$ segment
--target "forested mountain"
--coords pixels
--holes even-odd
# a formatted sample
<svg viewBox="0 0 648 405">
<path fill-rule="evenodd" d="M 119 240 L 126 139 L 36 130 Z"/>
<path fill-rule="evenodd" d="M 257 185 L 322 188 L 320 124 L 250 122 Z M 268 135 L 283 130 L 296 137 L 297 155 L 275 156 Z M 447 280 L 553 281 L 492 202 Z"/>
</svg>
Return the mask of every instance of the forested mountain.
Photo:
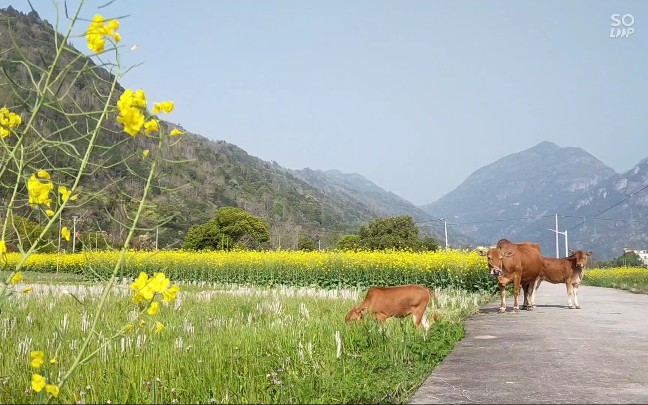
<svg viewBox="0 0 648 405">
<path fill-rule="evenodd" d="M 190 226 L 206 222 L 220 206 L 237 206 L 265 219 L 271 224 L 271 247 L 295 248 L 299 236 L 305 235 L 320 241 L 322 247 L 333 246 L 340 236 L 357 231 L 359 227 L 378 217 L 408 213 L 416 214 L 416 221 L 426 220 L 426 214 L 407 202 L 391 194 L 388 207 L 375 203 L 382 198 L 381 189 L 372 184 L 373 196 L 342 198 L 344 194 L 310 182 L 313 178 L 252 156 L 237 146 L 223 141 L 212 141 L 198 134 L 186 133 L 170 151 L 169 162 L 165 163 L 155 185 L 151 207 L 147 209 L 141 223 L 150 230 L 141 232 L 149 237 L 159 231 L 159 247 L 179 247 Z M 77 216 L 76 229 L 82 232 L 103 231 L 117 243 L 126 231 L 120 223 L 126 216 L 130 193 L 139 191 L 143 187 L 141 150 L 155 148 L 146 138 L 137 138 L 136 146 L 119 140 L 125 138 L 114 120 L 105 124 L 101 136 L 103 147 L 112 148 L 109 153 L 98 151 L 93 158 L 105 169 L 97 168 L 82 180 L 81 186 L 86 194 L 95 193 L 93 198 L 66 212 L 63 221 L 68 224 L 73 216 Z M 4 74 L 0 76 L 0 105 L 21 106 L 23 116 L 29 115 L 30 91 L 30 72 L 19 62 L 22 58 L 45 69 L 52 63 L 55 47 L 53 27 L 34 12 L 25 15 L 9 7 L 0 11 L 0 62 Z M 66 92 L 67 107 L 91 110 L 101 106 L 95 94 L 106 92 L 113 77 L 105 66 L 99 66 L 68 44 L 61 66 L 66 66 L 72 71 L 81 71 L 83 67 L 91 67 L 90 73 L 75 77 L 75 81 L 62 81 L 61 86 Z M 64 116 L 54 109 L 44 110 L 38 129 L 47 139 L 74 140 L 74 134 L 71 128 L 85 123 Z M 65 167 L 68 155 L 47 156 L 56 166 Z M 154 225 L 162 220 L 168 220 L 157 230 Z M 162 121 L 161 125 L 171 127 L 172 123 Z M 18 95 L 11 89 L 20 88 Z M 118 96 L 125 89 L 119 87 Z"/>
</svg>

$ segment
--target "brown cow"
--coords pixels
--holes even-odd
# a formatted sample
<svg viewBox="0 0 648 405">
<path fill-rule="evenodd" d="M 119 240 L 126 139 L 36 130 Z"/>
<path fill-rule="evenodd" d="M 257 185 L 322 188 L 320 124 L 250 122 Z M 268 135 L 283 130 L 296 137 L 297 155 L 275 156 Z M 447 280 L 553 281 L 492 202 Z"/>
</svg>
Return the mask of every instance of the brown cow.
<svg viewBox="0 0 648 405">
<path fill-rule="evenodd" d="M 345 318 L 346 322 L 362 319 L 369 310 L 379 322 L 384 322 L 387 318 L 394 317 L 405 317 L 412 313 L 414 323 L 418 328 L 422 324 L 426 331 L 430 328 L 425 314 L 430 298 L 433 298 L 433 293 L 426 287 L 419 285 L 405 285 L 401 286 L 381 287 L 370 287 L 362 304 L 353 307 L 347 314 Z M 438 315 L 435 309 L 434 316 L 434 320 L 437 320 Z"/>
<path fill-rule="evenodd" d="M 519 303 L 518 298 L 521 286 L 523 287 L 525 295 L 524 302 L 526 309 L 531 310 L 534 306 L 534 287 L 542 269 L 543 265 L 539 245 L 532 242 L 524 242 L 516 244 L 505 239 L 501 239 L 494 248 L 489 249 L 486 254 L 489 268 L 492 274 L 498 277 L 498 284 L 500 291 L 501 302 L 499 312 L 503 314 L 506 310 L 506 286 L 512 281 L 514 284 L 514 304 L 513 309 L 515 312 L 519 311 Z"/>
<path fill-rule="evenodd" d="M 580 309 L 577 296 L 579 287 L 584 275 L 584 270 L 587 265 L 588 259 L 592 252 L 580 250 L 576 251 L 570 250 L 572 254 L 565 258 L 560 258 L 542 257 L 543 263 L 543 269 L 533 291 L 538 289 L 541 281 L 547 281 L 553 284 L 564 283 L 566 284 L 568 299 L 568 308 L 573 308 Z M 574 302 L 572 303 L 572 297 Z"/>
</svg>

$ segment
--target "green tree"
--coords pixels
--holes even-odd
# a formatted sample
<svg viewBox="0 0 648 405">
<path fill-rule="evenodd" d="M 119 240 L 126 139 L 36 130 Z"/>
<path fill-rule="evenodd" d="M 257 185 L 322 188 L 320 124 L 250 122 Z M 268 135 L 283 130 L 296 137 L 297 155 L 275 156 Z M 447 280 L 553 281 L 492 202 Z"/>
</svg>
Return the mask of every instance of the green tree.
<svg viewBox="0 0 648 405">
<path fill-rule="evenodd" d="M 264 243 L 270 241 L 270 225 L 264 220 L 251 214 L 244 210 L 234 207 L 223 207 L 216 210 L 214 218 L 205 224 L 197 225 L 191 227 L 188 232 L 183 245 L 183 249 L 196 250 L 210 249 L 223 250 L 230 250 L 235 247 L 240 248 L 258 248 Z"/>
<path fill-rule="evenodd" d="M 378 250 L 391 249 L 421 251 L 436 251 L 439 247 L 439 243 L 434 237 L 430 236 L 419 237 L 419 230 L 411 216 L 405 215 L 388 218 L 383 218 L 375 220 L 366 226 L 362 226 L 359 231 L 359 235 L 345 235 L 337 242 L 337 248 L 345 250 L 357 250 L 361 248 Z"/>
<path fill-rule="evenodd" d="M 645 265 L 640 258 L 638 254 L 632 251 L 628 251 L 630 252 L 626 252 L 615 260 L 615 265 L 621 267 L 621 266 L 636 267 L 644 267 Z"/>
<path fill-rule="evenodd" d="M 308 236 L 304 235 L 301 235 L 298 240 L 297 247 L 298 250 L 307 251 L 314 251 L 316 248 L 315 244 L 312 238 Z"/>
<path fill-rule="evenodd" d="M 359 235 L 344 235 L 338 240 L 337 245 L 337 249 L 344 250 L 349 250 L 358 251 L 362 247 L 361 240 Z"/>
<path fill-rule="evenodd" d="M 421 250 L 426 251 L 436 251 L 438 250 L 440 245 L 438 240 L 431 236 L 426 236 L 421 238 Z"/>
<path fill-rule="evenodd" d="M 418 250 L 420 247 L 420 240 L 418 236 L 419 230 L 416 226 L 411 216 L 403 215 L 390 218 L 383 218 L 375 220 L 368 225 L 360 228 L 359 234 L 362 246 L 369 249 L 414 249 Z"/>
</svg>

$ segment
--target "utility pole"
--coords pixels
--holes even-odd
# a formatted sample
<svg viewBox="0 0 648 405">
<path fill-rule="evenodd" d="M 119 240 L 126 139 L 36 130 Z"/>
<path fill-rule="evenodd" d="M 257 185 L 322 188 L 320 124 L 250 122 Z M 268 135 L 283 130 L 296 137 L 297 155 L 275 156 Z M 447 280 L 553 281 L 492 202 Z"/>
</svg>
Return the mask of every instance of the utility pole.
<svg viewBox="0 0 648 405">
<path fill-rule="evenodd" d="M 76 222 L 78 217 L 75 214 L 73 217 L 73 244 L 72 253 L 75 253 L 76 232 Z"/>
<path fill-rule="evenodd" d="M 561 234 L 565 236 L 565 253 L 566 257 L 569 256 L 568 249 L 568 237 L 567 230 L 563 231 L 564 232 L 558 231 L 558 218 L 556 213 L 556 229 L 550 229 L 549 227 L 549 230 L 554 232 L 555 233 L 556 245 L 556 258 L 559 258 L 559 234 Z"/>
<path fill-rule="evenodd" d="M 555 219 L 555 238 L 556 254 L 556 258 L 559 258 L 559 243 L 558 228 L 559 230 L 558 221 L 558 217 L 556 212 Z"/>
<path fill-rule="evenodd" d="M 447 221 L 445 217 L 440 219 L 441 220 L 442 220 L 444 224 L 445 244 L 445 251 L 449 250 L 448 249 L 448 242 L 447 225 Z"/>
</svg>

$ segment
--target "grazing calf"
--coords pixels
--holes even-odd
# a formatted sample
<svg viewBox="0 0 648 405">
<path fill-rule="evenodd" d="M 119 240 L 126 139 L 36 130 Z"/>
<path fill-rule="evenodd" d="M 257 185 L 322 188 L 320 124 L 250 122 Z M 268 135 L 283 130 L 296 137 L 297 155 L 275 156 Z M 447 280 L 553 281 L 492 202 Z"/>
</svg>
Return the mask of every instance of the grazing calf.
<svg viewBox="0 0 648 405">
<path fill-rule="evenodd" d="M 429 302 L 433 295 L 429 289 L 420 285 L 402 285 L 404 286 L 380 287 L 371 287 L 368 291 L 364 300 L 361 304 L 353 307 L 346 315 L 345 321 L 348 322 L 362 319 L 367 312 L 371 312 L 376 319 L 380 322 L 384 322 L 387 318 L 394 317 L 402 318 L 412 314 L 414 323 L 419 328 L 422 324 L 426 331 L 430 328 L 425 314 Z M 434 311 L 434 320 L 436 321 L 438 317 L 436 310 Z"/>
<path fill-rule="evenodd" d="M 577 296 L 579 287 L 584 275 L 584 270 L 587 265 L 588 259 L 592 252 L 580 250 L 576 251 L 571 250 L 571 255 L 565 258 L 558 258 L 542 257 L 543 263 L 543 269 L 537 282 L 534 289 L 537 290 L 542 281 L 547 281 L 554 284 L 565 283 L 568 297 L 568 308 L 573 308 L 580 309 Z"/>
</svg>

